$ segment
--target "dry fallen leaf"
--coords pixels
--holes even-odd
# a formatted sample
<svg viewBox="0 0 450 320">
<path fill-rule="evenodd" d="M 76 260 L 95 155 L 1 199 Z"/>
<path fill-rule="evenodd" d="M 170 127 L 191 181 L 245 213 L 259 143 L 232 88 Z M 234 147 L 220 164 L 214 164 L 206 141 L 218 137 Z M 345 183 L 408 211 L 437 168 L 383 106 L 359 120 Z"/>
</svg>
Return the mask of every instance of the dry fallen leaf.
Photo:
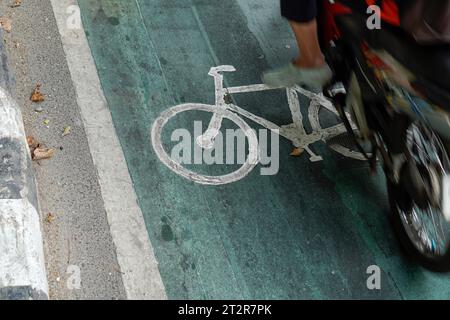
<svg viewBox="0 0 450 320">
<path fill-rule="evenodd" d="M 47 159 L 48 159 L 52 158 L 54 155 L 54 149 L 46 148 L 40 145 L 34 150 L 32 159 L 36 161 Z"/>
<path fill-rule="evenodd" d="M 298 148 L 294 148 L 290 155 L 291 156 L 298 157 L 302 155 L 304 153 L 304 149 Z"/>
<path fill-rule="evenodd" d="M 10 6 L 13 8 L 21 6 L 22 2 L 22 0 L 15 0 L 13 4 Z"/>
<path fill-rule="evenodd" d="M 40 92 L 41 84 L 37 84 L 36 87 L 33 92 L 30 98 L 30 100 L 37 103 L 39 102 L 43 102 L 45 99 L 44 95 Z"/>
<path fill-rule="evenodd" d="M 55 150 L 50 148 L 47 148 L 36 140 L 33 136 L 27 136 L 27 141 L 30 151 L 32 160 L 37 161 L 52 158 L 54 155 Z"/>
<path fill-rule="evenodd" d="M 35 139 L 33 136 L 27 136 L 27 142 L 29 147 L 32 148 L 36 148 L 39 144 Z"/>
<path fill-rule="evenodd" d="M 22 0 L 15 0 L 13 4 L 10 6 L 13 8 L 21 6 L 22 2 Z"/>
<path fill-rule="evenodd" d="M 29 148 L 30 152 L 32 156 L 33 157 L 35 149 L 39 147 L 39 143 L 35 140 L 35 138 L 31 136 L 27 136 L 27 141 Z"/>
<path fill-rule="evenodd" d="M 3 16 L 1 17 L 0 18 L 0 27 L 4 29 L 8 33 L 12 31 L 12 22 L 10 18 Z"/>
<path fill-rule="evenodd" d="M 50 223 L 52 223 L 56 218 L 56 216 L 51 213 L 50 213 L 46 216 L 45 221 L 45 222 Z"/>
<path fill-rule="evenodd" d="M 64 128 L 63 132 L 62 137 L 64 137 L 70 134 L 71 132 L 71 128 L 72 127 L 68 126 Z"/>
</svg>

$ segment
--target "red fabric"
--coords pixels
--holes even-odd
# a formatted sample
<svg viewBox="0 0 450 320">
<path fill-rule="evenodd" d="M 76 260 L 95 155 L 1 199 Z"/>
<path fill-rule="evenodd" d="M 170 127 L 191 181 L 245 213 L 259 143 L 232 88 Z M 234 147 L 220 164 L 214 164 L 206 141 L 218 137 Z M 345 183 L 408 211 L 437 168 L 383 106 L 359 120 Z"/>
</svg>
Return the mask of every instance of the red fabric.
<svg viewBox="0 0 450 320">
<path fill-rule="evenodd" d="M 391 24 L 395 26 L 400 26 L 400 19 L 399 10 L 397 4 L 395 0 L 382 0 L 380 8 L 381 8 L 381 19 L 390 24 Z M 370 6 L 375 5 L 379 5 L 380 1 L 374 0 L 366 0 L 367 5 Z"/>
<path fill-rule="evenodd" d="M 334 21 L 334 17 L 344 14 L 352 14 L 352 9 L 344 4 L 337 1 L 332 4 L 327 0 L 323 1 L 324 8 L 322 20 L 324 22 L 323 31 L 325 39 L 327 43 L 335 39 L 340 37 L 339 31 Z M 379 5 L 381 9 L 381 19 L 387 23 L 391 24 L 395 26 L 400 26 L 400 17 L 399 10 L 397 4 L 395 0 L 364 0 L 368 6 L 375 5 Z"/>
<path fill-rule="evenodd" d="M 333 4 L 326 0 L 324 0 L 323 3 L 324 7 L 322 21 L 324 21 L 323 31 L 326 43 L 328 43 L 333 40 L 340 37 L 340 34 L 333 17 L 345 14 L 351 14 L 352 12 L 351 8 L 348 7 L 343 4 L 336 2 Z"/>
<path fill-rule="evenodd" d="M 395 0 L 384 0 L 382 4 L 382 19 L 383 19 L 387 22 L 396 26 L 400 26 L 401 24 L 400 19 L 400 15 L 398 6 Z"/>
</svg>

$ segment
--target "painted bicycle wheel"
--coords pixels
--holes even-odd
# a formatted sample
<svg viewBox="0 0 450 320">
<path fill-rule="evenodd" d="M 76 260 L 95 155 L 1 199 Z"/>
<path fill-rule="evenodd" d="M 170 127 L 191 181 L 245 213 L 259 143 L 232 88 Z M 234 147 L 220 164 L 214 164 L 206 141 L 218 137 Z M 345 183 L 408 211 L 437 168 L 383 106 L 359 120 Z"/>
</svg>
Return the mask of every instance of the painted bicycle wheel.
<svg viewBox="0 0 450 320">
<path fill-rule="evenodd" d="M 168 168 L 177 174 L 193 182 L 204 185 L 222 185 L 232 183 L 240 180 L 247 176 L 255 167 L 259 161 L 258 140 L 256 134 L 243 119 L 230 111 L 221 109 L 219 111 L 217 106 L 201 104 L 183 104 L 171 108 L 162 113 L 156 120 L 153 125 L 151 132 L 152 145 L 160 161 Z M 182 163 L 178 162 L 171 157 L 164 148 L 162 140 L 162 134 L 164 126 L 176 115 L 188 111 L 201 111 L 214 114 L 219 112 L 223 118 L 231 121 L 243 131 L 248 142 L 248 155 L 244 164 L 236 171 L 223 175 L 213 176 L 200 174 L 186 168 Z M 197 136 L 196 142 L 200 145 L 199 140 Z"/>
<path fill-rule="evenodd" d="M 340 154 L 345 157 L 363 161 L 366 159 L 362 153 L 358 151 L 352 140 L 348 136 L 348 134 L 344 124 L 339 119 L 338 111 L 331 106 L 326 107 L 317 102 L 318 101 L 311 100 L 309 111 L 309 119 L 313 130 L 322 132 L 322 138 L 332 150 Z M 321 110 L 325 111 L 335 117 L 337 123 L 330 126 L 323 125 L 320 114 Z"/>
</svg>

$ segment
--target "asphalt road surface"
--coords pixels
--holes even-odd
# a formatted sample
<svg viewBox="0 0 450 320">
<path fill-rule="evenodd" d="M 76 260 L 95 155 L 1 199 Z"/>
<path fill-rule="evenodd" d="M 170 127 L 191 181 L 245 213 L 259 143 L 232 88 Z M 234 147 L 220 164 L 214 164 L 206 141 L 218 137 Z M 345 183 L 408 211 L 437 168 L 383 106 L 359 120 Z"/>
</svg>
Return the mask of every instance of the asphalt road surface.
<svg viewBox="0 0 450 320">
<path fill-rule="evenodd" d="M 191 103 L 215 105 L 214 80 L 208 73 L 212 66 L 233 65 L 237 72 L 224 74 L 226 87 L 259 84 L 262 71 L 287 62 L 296 55 L 295 42 L 286 22 L 280 17 L 277 1 L 265 0 L 77 0 L 43 0 L 38 2 L 24 1 L 20 8 L 1 7 L 13 18 L 13 30 L 6 39 L 17 80 L 17 99 L 22 105 L 27 133 L 57 150 L 54 158 L 35 165 L 41 206 L 51 298 L 62 299 L 148 297 L 179 299 L 450 299 L 450 276 L 427 272 L 404 257 L 389 223 L 385 182 L 381 172 L 371 176 L 367 164 L 334 152 L 323 142 L 312 143 L 311 151 L 322 157 L 322 161 L 312 162 L 306 152 L 299 157 L 291 157 L 292 143 L 284 138 L 268 140 L 269 154 L 280 161 L 273 175 L 262 175 L 264 165 L 258 165 L 247 175 L 238 181 L 222 185 L 202 185 L 180 176 L 161 162 L 152 144 L 151 129 L 158 117 L 173 106 Z M 293 123 L 284 89 L 227 95 L 226 100 L 277 124 Z M 179 133 L 195 138 L 196 125 L 207 126 L 212 114 L 201 110 L 174 114 L 162 131 L 162 147 L 169 152 L 178 146 Z M 241 167 L 235 164 L 209 166 L 202 163 L 185 165 L 188 169 L 206 175 L 224 175 Z M 42 83 L 46 99 L 39 110 L 29 102 L 29 96 L 36 83 Z M 369 266 L 378 266 L 381 271 L 381 289 L 370 290 L 367 285 Z M 81 288 L 67 288 L 68 269 L 72 265 L 81 270 Z M 78 3 L 85 30 L 66 30 L 77 14 Z M 333 126 L 333 115 L 321 110 L 320 115 L 322 127 Z M 263 127 L 246 118 L 249 126 L 257 131 L 260 142 L 265 140 Z M 221 132 L 226 137 L 226 129 L 237 129 L 231 120 L 224 120 Z M 224 157 L 237 149 L 224 139 Z M 300 96 L 300 103 L 306 120 L 308 100 Z M 49 212 L 57 217 L 50 223 L 44 221 Z M 72 127 L 70 135 L 61 137 L 66 126 Z M 305 129 L 309 132 L 312 126 L 306 122 Z"/>
<path fill-rule="evenodd" d="M 400 250 L 387 219 L 387 199 L 382 175 L 370 176 L 366 164 L 336 154 L 321 143 L 313 144 L 313 150 L 324 158 L 321 162 L 312 163 L 306 155 L 298 158 L 290 157 L 291 142 L 280 139 L 280 170 L 275 176 L 262 176 L 258 167 L 245 178 L 237 182 L 220 186 L 203 186 L 181 177 L 170 170 L 159 161 L 151 144 L 150 132 L 155 119 L 163 112 L 172 106 L 190 102 L 214 104 L 214 83 L 208 72 L 213 65 L 233 65 L 238 71 L 225 75 L 227 87 L 260 83 L 260 75 L 266 69 L 288 61 L 295 55 L 295 45 L 286 23 L 280 17 L 276 1 L 246 0 L 163 0 L 148 1 L 80 0 L 82 18 L 101 81 L 135 188 L 159 265 L 160 272 L 169 298 L 249 298 L 253 299 L 330 298 L 381 298 L 385 299 L 450 298 L 449 276 L 431 274 L 407 261 Z M 284 91 L 232 95 L 235 103 L 249 111 L 277 123 L 288 124 L 292 121 Z M 205 127 L 208 116 L 194 111 L 173 118 L 167 128 L 193 130 L 193 120 L 203 121 Z M 377 265 L 382 271 L 382 290 L 367 290 L 367 267 Z M 229 172 L 235 167 L 204 169 L 203 173 L 214 174 Z M 170 129 L 164 138 L 165 148 L 170 150 Z M 251 127 L 260 129 L 255 123 L 248 121 Z M 202 170 L 200 165 L 190 169 Z"/>
</svg>

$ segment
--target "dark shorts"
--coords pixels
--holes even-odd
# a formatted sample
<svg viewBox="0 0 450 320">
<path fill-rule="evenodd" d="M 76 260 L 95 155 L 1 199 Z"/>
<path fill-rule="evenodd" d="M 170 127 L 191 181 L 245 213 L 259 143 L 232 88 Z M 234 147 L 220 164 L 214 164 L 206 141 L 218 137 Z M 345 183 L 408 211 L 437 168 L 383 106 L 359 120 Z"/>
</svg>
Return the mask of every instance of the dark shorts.
<svg viewBox="0 0 450 320">
<path fill-rule="evenodd" d="M 318 12 L 318 7 L 317 0 L 281 0 L 281 10 L 282 16 L 289 20 L 299 22 L 301 23 L 313 21 L 317 16 Z"/>
</svg>

